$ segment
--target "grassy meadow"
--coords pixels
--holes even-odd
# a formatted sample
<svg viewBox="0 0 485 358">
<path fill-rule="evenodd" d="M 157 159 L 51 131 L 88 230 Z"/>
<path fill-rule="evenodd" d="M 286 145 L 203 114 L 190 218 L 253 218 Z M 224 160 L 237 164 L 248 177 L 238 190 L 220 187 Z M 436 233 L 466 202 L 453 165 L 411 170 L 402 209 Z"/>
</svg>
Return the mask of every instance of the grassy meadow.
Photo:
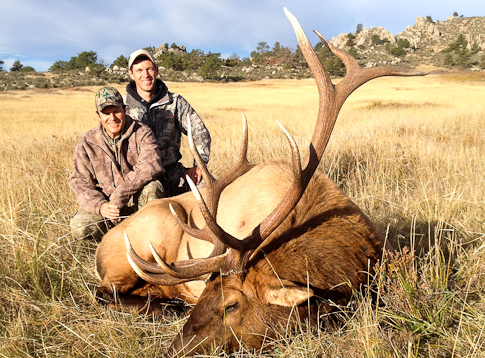
<svg viewBox="0 0 485 358">
<path fill-rule="evenodd" d="M 377 305 L 361 295 L 339 314 L 341 323 L 321 330 L 300 329 L 282 336 L 268 357 L 485 357 L 485 155 L 485 76 L 450 75 L 412 78 L 381 78 L 366 84 L 350 96 L 343 108 L 319 169 L 327 173 L 369 216 L 386 235 L 397 251 L 387 255 L 388 270 L 379 270 L 375 278 L 380 290 Z M 175 313 L 158 318 L 112 311 L 97 304 L 94 293 L 97 282 L 94 272 L 95 243 L 74 240 L 69 231 L 69 219 L 78 207 L 66 181 L 71 172 L 73 151 L 80 135 L 98 123 L 94 108 L 94 87 L 0 92 L 0 357 L 145 357 L 162 356 L 185 321 L 185 314 Z M 267 80 L 232 84 L 167 83 L 170 90 L 182 94 L 196 109 L 210 130 L 213 140 L 210 170 L 218 177 L 229 167 L 241 134 L 241 112 L 247 116 L 250 129 L 250 161 L 259 162 L 290 157 L 288 145 L 276 122 L 280 121 L 296 139 L 303 154 L 308 146 L 317 112 L 318 94 L 313 80 Z M 191 163 L 191 158 L 184 146 L 184 163 Z M 241 350 L 236 357 L 258 356 Z"/>
</svg>

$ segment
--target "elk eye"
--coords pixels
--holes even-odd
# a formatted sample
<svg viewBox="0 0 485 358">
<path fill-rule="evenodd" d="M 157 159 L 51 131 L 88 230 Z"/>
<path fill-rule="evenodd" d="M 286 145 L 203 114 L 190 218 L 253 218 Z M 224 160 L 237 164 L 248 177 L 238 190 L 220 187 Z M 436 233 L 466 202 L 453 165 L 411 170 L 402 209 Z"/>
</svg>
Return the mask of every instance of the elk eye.
<svg viewBox="0 0 485 358">
<path fill-rule="evenodd" d="M 239 304 L 237 301 L 236 303 L 226 306 L 225 311 L 226 314 L 234 311 L 238 308 Z"/>
</svg>

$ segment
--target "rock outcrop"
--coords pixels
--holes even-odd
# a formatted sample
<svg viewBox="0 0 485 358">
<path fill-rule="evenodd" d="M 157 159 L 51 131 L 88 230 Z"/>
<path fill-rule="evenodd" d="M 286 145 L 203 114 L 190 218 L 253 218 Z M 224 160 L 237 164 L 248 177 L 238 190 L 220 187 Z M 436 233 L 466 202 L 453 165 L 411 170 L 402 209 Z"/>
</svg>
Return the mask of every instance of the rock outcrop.
<svg viewBox="0 0 485 358">
<path fill-rule="evenodd" d="M 378 35 L 381 40 L 388 39 L 387 49 L 391 46 L 395 46 L 396 42 L 402 39 L 409 41 L 410 47 L 405 49 L 406 53 L 405 59 L 414 67 L 418 64 L 422 64 L 443 65 L 443 55 L 441 51 L 447 48 L 451 43 L 455 42 L 460 34 L 464 36 L 467 42 L 467 46 L 468 50 L 479 47 L 479 53 L 474 55 L 480 57 L 485 49 L 485 17 L 462 17 L 450 16 L 444 21 L 431 21 L 431 19 L 420 16 L 416 18 L 414 25 L 410 25 L 403 31 L 394 36 L 386 30 L 381 27 L 366 29 L 355 35 L 354 44 L 355 49 L 361 57 L 359 62 L 363 65 L 370 63 L 384 64 L 394 62 L 390 54 L 379 51 L 382 46 L 377 46 L 373 45 L 371 40 L 373 35 Z M 350 48 L 347 43 L 348 34 L 343 33 L 332 39 L 332 43 L 337 47 L 345 50 L 349 52 Z"/>
</svg>

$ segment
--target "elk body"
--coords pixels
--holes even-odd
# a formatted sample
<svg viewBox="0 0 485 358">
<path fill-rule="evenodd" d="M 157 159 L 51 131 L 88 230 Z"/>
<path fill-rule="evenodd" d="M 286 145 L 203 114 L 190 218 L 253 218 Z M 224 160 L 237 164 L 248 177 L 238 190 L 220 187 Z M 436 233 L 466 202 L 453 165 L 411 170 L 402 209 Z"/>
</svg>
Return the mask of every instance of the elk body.
<svg viewBox="0 0 485 358">
<path fill-rule="evenodd" d="M 317 321 L 321 314 L 331 311 L 335 304 L 346 304 L 354 291 L 367 282 L 369 273 L 381 257 L 384 247 L 384 239 L 364 213 L 324 175 L 315 172 L 326 147 L 341 107 L 348 96 L 359 86 L 376 77 L 392 75 L 422 75 L 426 73 L 379 68 L 363 70 L 351 56 L 335 48 L 317 33 L 321 40 L 346 66 L 347 74 L 341 82 L 334 86 L 295 18 L 287 12 L 298 38 L 301 50 L 314 75 L 320 94 L 319 111 L 309 150 L 302 163 L 296 143 L 286 132 L 292 155 L 292 163 L 270 163 L 253 166 L 247 162 L 247 126 L 237 161 L 225 176 L 217 180 L 211 176 L 189 139 L 194 156 L 203 173 L 207 188 L 201 194 L 193 187 L 196 199 L 190 199 L 188 194 L 171 199 L 164 199 L 151 204 L 110 232 L 103 240 L 97 252 L 97 268 L 105 294 L 113 286 L 119 291 L 134 295 L 160 291 L 160 297 L 181 297 L 187 301 L 197 303 L 183 329 L 174 340 L 170 349 L 171 354 L 190 354 L 207 351 L 215 345 L 231 352 L 241 346 L 259 349 L 267 337 L 277 338 L 279 328 L 295 320 Z M 128 262 L 143 280 L 133 278 L 131 269 L 118 253 L 123 229 L 127 231 Z M 112 267 L 123 267 L 124 272 L 109 272 L 111 249 L 115 257 Z M 167 214 L 169 202 L 173 202 L 171 209 L 174 219 Z M 125 277 L 117 281 L 116 275 Z"/>
<path fill-rule="evenodd" d="M 169 204 L 177 208 L 185 221 L 196 227 L 203 227 L 204 220 L 198 208 L 196 200 L 191 192 L 176 197 L 151 201 L 139 211 L 109 231 L 97 248 L 95 261 L 97 277 L 102 281 L 96 293 L 102 300 L 112 305 L 122 304 L 125 309 L 140 309 L 145 308 L 148 312 L 157 311 L 159 307 L 154 303 L 147 302 L 147 296 L 166 300 L 178 298 L 188 303 L 196 303 L 205 286 L 204 281 L 193 281 L 172 285 L 161 285 L 141 280 L 130 265 L 126 257 L 126 248 L 123 236 L 125 231 L 136 251 L 143 259 L 155 262 L 147 243 L 150 242 L 166 262 L 175 262 L 189 259 L 187 247 L 194 258 L 208 257 L 212 250 L 213 244 L 192 237 L 184 232 L 170 211 Z M 277 164 L 256 165 L 244 175 L 236 179 L 221 195 L 217 220 L 225 230 L 236 237 L 244 237 L 256 227 L 282 199 L 292 180 L 281 175 L 282 167 Z M 275 183 L 270 187 L 269 182 Z"/>
</svg>

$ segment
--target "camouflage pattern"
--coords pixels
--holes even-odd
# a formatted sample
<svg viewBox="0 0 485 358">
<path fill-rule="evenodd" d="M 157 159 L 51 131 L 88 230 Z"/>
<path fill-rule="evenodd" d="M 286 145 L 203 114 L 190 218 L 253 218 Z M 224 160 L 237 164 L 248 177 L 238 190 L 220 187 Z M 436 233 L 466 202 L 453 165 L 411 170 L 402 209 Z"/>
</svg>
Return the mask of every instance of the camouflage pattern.
<svg viewBox="0 0 485 358">
<path fill-rule="evenodd" d="M 203 122 L 195 111 L 191 106 L 181 95 L 169 92 L 167 89 L 163 97 L 155 103 L 151 104 L 149 109 L 128 93 L 125 98 L 125 103 L 127 106 L 127 114 L 134 119 L 138 120 L 149 126 L 155 135 L 160 152 L 162 162 L 162 166 L 166 169 L 175 164 L 183 157 L 180 152 L 181 140 L 181 134 L 187 135 L 187 114 L 190 116 L 192 133 L 195 145 L 201 156 L 204 162 L 208 162 L 210 154 L 210 148 L 211 140 L 209 132 Z M 161 86 L 165 86 L 162 81 L 157 80 Z"/>
<path fill-rule="evenodd" d="M 80 207 L 93 214 L 100 215 L 100 206 L 109 201 L 121 209 L 128 205 L 131 197 L 141 191 L 146 184 L 162 176 L 164 171 L 161 165 L 158 147 L 152 132 L 147 126 L 126 116 L 126 121 L 121 137 L 114 147 L 109 144 L 103 132 L 101 124 L 87 132 L 80 140 L 76 148 L 73 163 L 73 172 L 68 181 L 75 195 Z"/>
<path fill-rule="evenodd" d="M 137 206 L 138 210 L 142 208 L 146 204 L 151 201 L 156 199 L 160 199 L 166 197 L 165 190 L 163 186 L 159 180 L 154 180 L 146 185 L 143 189 L 139 196 Z"/>
<path fill-rule="evenodd" d="M 87 238 L 91 239 L 100 240 L 106 234 L 108 230 L 115 226 L 114 223 L 100 215 L 94 214 L 82 208 L 80 208 L 73 216 L 70 221 L 70 225 L 73 236 L 77 239 L 83 239 Z M 163 198 L 163 186 L 157 179 L 147 184 L 143 189 L 137 199 L 133 197 L 129 202 L 128 205 L 121 210 L 120 215 L 121 219 L 124 219 L 128 217 L 152 200 Z M 137 206 L 133 205 L 135 200 L 137 202 Z"/>
<path fill-rule="evenodd" d="M 167 168 L 165 175 L 160 180 L 165 190 L 164 197 L 169 197 L 179 195 L 186 192 L 190 190 L 188 183 L 185 178 L 188 168 L 185 168 L 179 161 L 173 165 Z"/>
<path fill-rule="evenodd" d="M 110 106 L 121 107 L 124 105 L 122 97 L 118 90 L 112 87 L 103 87 L 96 92 L 95 97 L 95 105 L 97 113 L 101 112 L 105 108 Z"/>
</svg>

